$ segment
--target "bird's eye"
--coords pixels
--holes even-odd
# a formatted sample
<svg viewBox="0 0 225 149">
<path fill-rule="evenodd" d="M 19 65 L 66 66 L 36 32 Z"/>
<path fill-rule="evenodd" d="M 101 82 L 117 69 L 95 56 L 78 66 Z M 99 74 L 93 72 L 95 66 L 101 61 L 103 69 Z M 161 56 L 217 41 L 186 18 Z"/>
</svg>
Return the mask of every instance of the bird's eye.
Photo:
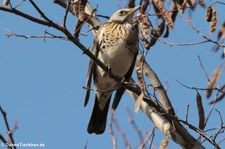
<svg viewBox="0 0 225 149">
<path fill-rule="evenodd" d="M 118 13 L 121 15 L 123 15 L 127 13 L 127 12 L 123 10 Z"/>
</svg>

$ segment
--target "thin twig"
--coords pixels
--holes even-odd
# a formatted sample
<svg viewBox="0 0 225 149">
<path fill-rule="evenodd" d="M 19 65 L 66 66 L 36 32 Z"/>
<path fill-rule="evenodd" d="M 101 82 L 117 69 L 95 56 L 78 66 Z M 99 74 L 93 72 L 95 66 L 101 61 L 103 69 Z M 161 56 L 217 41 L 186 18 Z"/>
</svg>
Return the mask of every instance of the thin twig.
<svg viewBox="0 0 225 149">
<path fill-rule="evenodd" d="M 215 40 L 213 40 L 210 38 L 209 38 L 198 30 L 197 28 L 193 26 L 191 22 L 184 16 L 180 9 L 178 9 L 179 11 L 180 16 L 184 19 L 187 24 L 189 24 L 189 25 L 194 31 L 205 39 L 209 41 L 210 42 L 214 43 L 221 47 L 225 47 L 225 45 L 224 45 L 219 42 Z"/>
<path fill-rule="evenodd" d="M 123 140 L 124 146 L 125 144 L 126 149 L 131 149 L 130 143 L 128 141 L 125 133 L 121 130 L 116 118 L 114 116 L 114 122 L 113 120 L 116 129 L 120 134 Z"/>
<path fill-rule="evenodd" d="M 29 1 L 32 5 L 37 11 L 41 16 L 42 17 L 47 21 L 50 22 L 52 22 L 42 11 L 33 1 L 34 0 L 29 0 Z"/>
<path fill-rule="evenodd" d="M 156 38 L 152 36 L 154 38 L 161 42 L 170 46 L 189 46 L 201 44 L 206 43 L 211 41 L 208 40 L 199 41 L 187 43 L 175 43 L 164 41 L 158 38 Z"/>
<path fill-rule="evenodd" d="M 17 8 L 23 4 L 26 0 L 23 0 L 17 4 L 14 8 L 14 9 Z"/>
<path fill-rule="evenodd" d="M 151 137 L 151 135 L 152 137 L 155 132 L 156 126 L 154 126 L 150 132 L 146 137 L 143 143 L 141 144 L 140 149 L 144 149 L 145 146 Z"/>
<path fill-rule="evenodd" d="M 225 3 L 224 2 L 216 1 L 215 2 L 214 1 L 212 5 L 219 4 L 225 5 Z"/>
<path fill-rule="evenodd" d="M 112 110 L 111 109 L 110 120 L 110 133 L 113 143 L 113 149 L 117 149 L 117 140 L 113 130 L 113 125 L 112 127 L 114 119 L 114 114 Z"/>
<path fill-rule="evenodd" d="M 1 106 L 0 105 L 0 110 L 4 119 L 5 124 L 7 129 L 7 133 L 9 137 L 10 141 L 10 143 L 15 144 L 14 141 L 11 130 L 10 129 L 9 124 L 7 118 L 7 113 L 3 110 Z M 16 146 L 13 146 L 14 149 L 16 149 Z"/>
<path fill-rule="evenodd" d="M 140 130 L 134 120 L 130 110 L 131 109 L 127 108 L 127 112 L 129 116 L 129 121 L 135 130 L 138 136 L 140 143 L 140 144 L 144 141 L 141 130 Z"/>
<path fill-rule="evenodd" d="M 7 143 L 6 139 L 1 135 L 3 134 L 0 134 L 0 139 L 4 144 L 8 144 Z M 11 148 L 11 147 L 10 146 L 10 148 Z"/>
<path fill-rule="evenodd" d="M 7 29 L 6 30 L 8 33 L 3 36 L 12 37 L 18 37 L 27 39 L 34 38 L 39 38 L 44 39 L 42 38 L 47 39 L 45 38 L 55 39 L 55 38 L 64 40 L 68 41 L 67 37 L 65 36 L 58 36 L 51 34 L 47 32 L 45 32 L 45 34 L 49 34 L 49 36 L 45 35 L 27 35 L 19 34 L 11 32 Z"/>
<path fill-rule="evenodd" d="M 220 128 L 217 132 L 217 134 L 216 132 L 213 138 L 214 142 L 215 141 L 218 135 L 224 132 L 224 128 L 225 129 L 223 125 L 223 121 L 222 116 L 219 110 L 215 109 L 215 111 L 219 114 L 220 124 L 221 122 L 220 127 Z"/>
<path fill-rule="evenodd" d="M 63 27 L 66 28 L 66 23 L 69 10 L 69 7 L 71 3 L 71 0 L 69 0 L 67 5 L 66 10 L 64 16 L 63 23 Z"/>
<path fill-rule="evenodd" d="M 194 126 L 188 123 L 184 120 L 182 120 L 177 117 L 175 117 L 171 115 L 171 119 L 172 118 L 181 122 L 186 125 L 191 129 L 198 133 L 202 136 L 214 146 L 218 149 L 221 149 L 219 145 L 213 140 L 209 137 L 201 130 Z"/>
<path fill-rule="evenodd" d="M 109 18 L 111 17 L 103 15 L 99 14 L 98 14 L 95 16 L 107 19 L 111 19 Z"/>
<path fill-rule="evenodd" d="M 215 102 L 214 102 L 211 107 L 208 115 L 205 120 L 204 125 L 206 126 L 207 123 L 211 115 L 213 110 L 214 110 Z M 216 96 L 217 98 L 218 95 L 218 91 Z"/>
<path fill-rule="evenodd" d="M 88 141 L 87 139 L 84 146 L 84 149 L 87 149 Z"/>
<path fill-rule="evenodd" d="M 198 59 L 200 63 L 201 68 L 203 69 L 204 73 L 207 78 L 208 82 L 211 82 L 207 73 L 205 69 L 201 60 L 200 56 L 198 54 Z"/>
<path fill-rule="evenodd" d="M 150 144 L 149 149 L 153 148 L 152 147 L 155 135 L 155 133 L 153 133 L 152 138 L 150 142 Z"/>
<path fill-rule="evenodd" d="M 223 143 L 221 142 L 225 141 L 225 138 L 222 139 L 222 140 L 218 142 L 218 144 Z"/>
<path fill-rule="evenodd" d="M 194 90 L 214 90 L 218 91 L 222 93 L 224 93 L 224 91 L 216 87 L 211 88 L 213 89 L 204 88 L 194 87 L 190 87 L 184 84 L 177 80 L 176 80 L 178 83 L 186 88 Z"/>
</svg>

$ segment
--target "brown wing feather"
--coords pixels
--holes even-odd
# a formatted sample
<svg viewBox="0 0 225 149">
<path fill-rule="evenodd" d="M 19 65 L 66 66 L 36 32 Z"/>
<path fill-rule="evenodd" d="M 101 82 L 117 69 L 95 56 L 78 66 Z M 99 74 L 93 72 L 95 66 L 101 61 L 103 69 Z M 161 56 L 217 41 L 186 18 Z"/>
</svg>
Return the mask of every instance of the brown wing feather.
<svg viewBox="0 0 225 149">
<path fill-rule="evenodd" d="M 86 92 L 84 105 L 85 107 L 88 103 L 90 95 L 90 91 L 92 79 L 94 69 L 93 71 L 93 67 L 94 68 L 96 64 L 95 63 L 91 58 L 89 63 L 87 75 L 86 88 Z M 97 40 L 95 40 L 94 43 L 92 50 L 92 52 L 97 58 L 98 56 L 99 50 L 99 46 L 101 45 L 99 45 Z"/>
</svg>

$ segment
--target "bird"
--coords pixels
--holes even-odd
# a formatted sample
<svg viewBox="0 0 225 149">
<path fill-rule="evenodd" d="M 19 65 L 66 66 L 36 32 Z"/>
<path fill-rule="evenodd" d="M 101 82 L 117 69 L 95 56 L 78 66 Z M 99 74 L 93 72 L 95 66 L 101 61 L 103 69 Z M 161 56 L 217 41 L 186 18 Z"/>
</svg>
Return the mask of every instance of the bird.
<svg viewBox="0 0 225 149">
<path fill-rule="evenodd" d="M 137 26 L 132 24 L 132 20 L 135 12 L 141 7 L 137 6 L 133 8 L 124 8 L 117 11 L 110 17 L 109 21 L 101 25 L 98 30 L 93 45 L 92 53 L 108 67 L 110 72 L 120 78 L 124 81 L 129 82 L 135 65 L 136 59 L 138 52 L 138 30 Z M 104 133 L 106 126 L 107 118 L 111 97 L 114 90 L 116 92 L 112 106 L 112 110 L 115 111 L 126 89 L 122 86 L 116 81 L 112 78 L 100 67 L 92 60 L 90 60 L 89 65 L 87 77 L 86 88 L 87 88 L 84 106 L 86 106 L 89 100 L 90 92 L 92 77 L 93 75 L 94 84 L 95 98 L 94 105 L 90 120 L 88 126 L 87 130 L 89 134 L 95 133 L 96 135 Z"/>
</svg>

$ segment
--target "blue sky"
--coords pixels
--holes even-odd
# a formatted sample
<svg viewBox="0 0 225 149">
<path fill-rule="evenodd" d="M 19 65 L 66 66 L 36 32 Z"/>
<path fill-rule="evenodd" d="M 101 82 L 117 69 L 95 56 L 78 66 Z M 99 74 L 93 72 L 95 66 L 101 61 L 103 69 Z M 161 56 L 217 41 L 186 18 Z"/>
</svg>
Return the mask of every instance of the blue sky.
<svg viewBox="0 0 225 149">
<path fill-rule="evenodd" d="M 0 15 L 1 20 L 0 27 L 0 104 L 8 114 L 8 119 L 11 126 L 18 120 L 18 128 L 15 132 L 14 137 L 16 143 L 44 143 L 48 149 L 54 148 L 59 149 L 72 147 L 75 148 L 83 148 L 88 139 L 87 148 L 93 149 L 98 148 L 112 148 L 112 140 L 109 134 L 109 115 L 106 132 L 102 135 L 98 136 L 94 135 L 89 135 L 86 131 L 87 124 L 89 120 L 93 105 L 94 93 L 91 96 L 91 101 L 85 109 L 83 106 L 85 91 L 82 87 L 86 84 L 86 73 L 89 59 L 76 46 L 69 42 L 57 39 L 27 39 L 14 37 L 6 38 L 6 28 L 12 32 L 29 35 L 43 35 L 45 30 L 56 35 L 63 35 L 51 28 L 41 26 L 14 15 L 1 12 Z M 176 82 L 177 80 L 189 86 L 199 87 L 203 88 L 207 86 L 207 80 L 200 66 L 197 56 L 200 56 L 207 72 L 210 76 L 213 71 L 222 61 L 220 57 L 222 50 L 215 54 L 210 48 L 214 45 L 209 43 L 201 45 L 185 47 L 177 46 L 169 46 L 159 42 L 150 51 L 147 60 L 160 79 L 163 84 L 169 83 L 168 94 L 178 116 L 184 119 L 187 105 L 190 104 L 189 122 L 198 127 L 198 118 L 195 100 L 196 91 L 185 88 Z M 133 117 L 138 126 L 143 132 L 143 136 L 145 136 L 145 131 L 150 132 L 153 127 L 152 122 L 141 112 L 137 113 L 133 113 L 134 103 L 126 93 L 122 101 L 115 113 L 116 118 L 131 144 L 132 148 L 135 148 L 139 142 L 135 131 L 129 122 L 129 117 L 126 109 L 129 108 L 132 112 Z M 171 31 L 168 39 L 162 37 L 162 40 L 178 43 L 199 41 L 204 40 L 198 35 L 178 16 L 178 18 L 175 24 L 175 29 Z M 52 0 L 39 0 L 37 4 L 42 8 L 45 14 L 60 24 L 62 24 L 64 9 L 52 3 Z M 126 1 L 116 1 L 109 3 L 105 1 L 97 0 L 91 3 L 95 8 L 98 4 L 98 13 L 110 16 L 115 10 L 125 6 Z M 216 35 L 209 35 L 209 23 L 204 20 L 205 10 L 198 6 L 193 17 L 193 24 L 198 28 L 206 35 L 212 39 L 216 39 Z M 88 36 L 80 36 L 80 40 L 86 47 L 91 49 L 93 40 L 93 37 L 89 31 Z M 208 128 L 220 126 L 218 114 L 214 111 L 210 119 Z M 216 34 L 225 17 L 223 12 L 224 6 L 220 5 L 216 5 L 219 15 L 219 19 Z M 153 144 L 157 149 L 164 136 L 157 130 Z M 20 9 L 39 17 L 39 15 L 25 2 Z M 72 15 L 68 15 L 68 28 L 72 31 L 76 20 Z M 206 114 L 208 114 L 210 107 L 207 100 L 204 99 L 205 92 L 199 91 L 202 96 Z M 6 131 L 2 117 L 0 115 L 0 133 L 6 134 Z M 118 148 L 125 148 L 121 138 L 114 128 L 118 141 Z M 221 105 L 225 103 L 222 101 L 215 106 L 223 115 L 225 111 Z M 224 69 L 218 84 L 223 85 L 225 78 Z M 169 148 L 179 147 L 170 140 Z M 89 30 L 85 26 L 82 31 L 85 33 Z M 205 144 L 207 148 L 213 148 L 207 142 Z M 189 130 L 197 139 L 198 135 Z M 225 148 L 225 143 L 222 143 L 220 147 Z M 154 23 L 156 18 L 150 18 Z M 213 93 L 213 98 L 217 95 Z M 189 13 L 185 13 L 187 17 Z M 103 19 L 103 22 L 108 21 Z"/>
</svg>

